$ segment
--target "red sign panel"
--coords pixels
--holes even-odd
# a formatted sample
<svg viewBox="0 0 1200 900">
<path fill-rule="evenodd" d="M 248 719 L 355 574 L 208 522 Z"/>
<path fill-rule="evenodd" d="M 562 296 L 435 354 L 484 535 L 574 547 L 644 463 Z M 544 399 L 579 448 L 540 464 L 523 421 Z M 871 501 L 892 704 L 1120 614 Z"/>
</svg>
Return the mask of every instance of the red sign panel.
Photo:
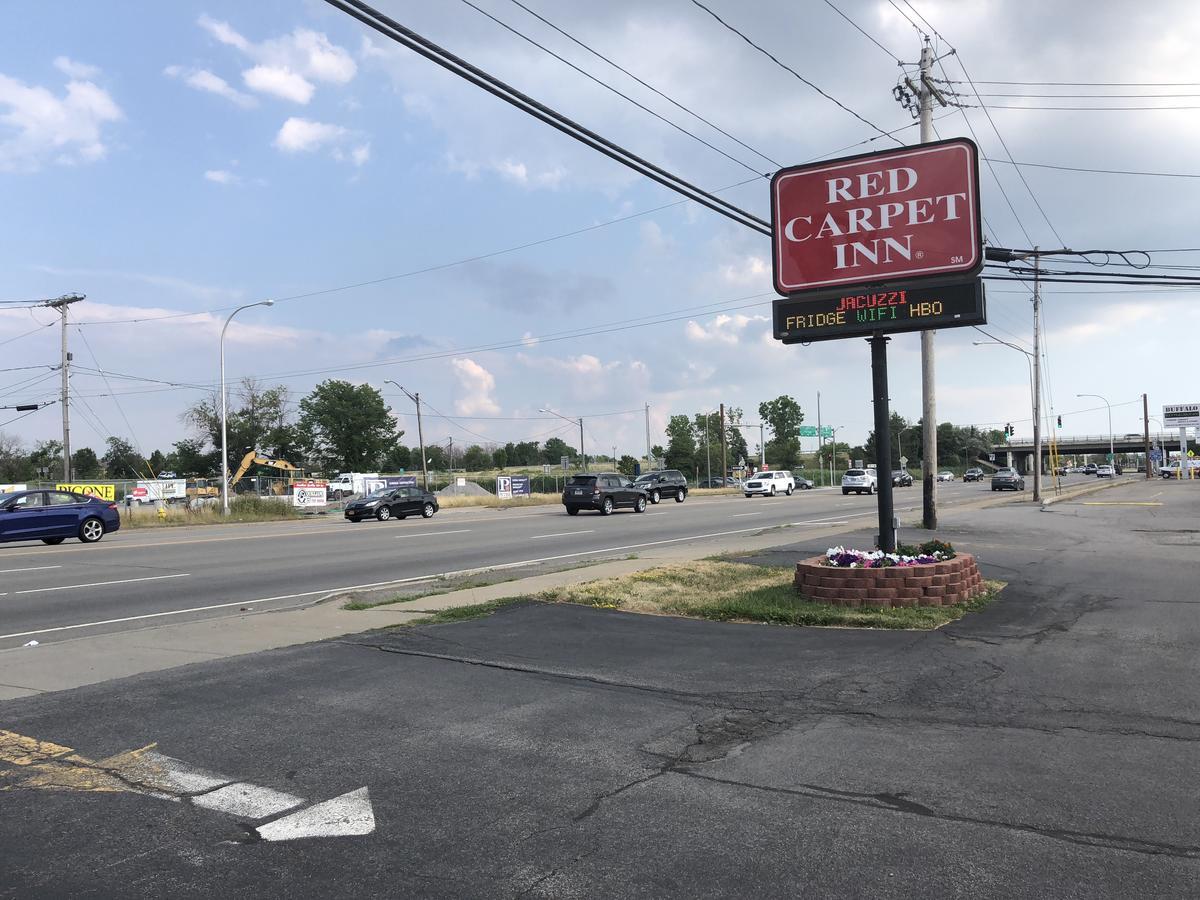
<svg viewBox="0 0 1200 900">
<path fill-rule="evenodd" d="M 775 287 L 782 295 L 839 286 L 905 282 L 926 277 L 976 273 L 982 266 L 977 147 L 968 139 L 955 139 L 779 170 L 772 179 L 773 265 Z"/>
</svg>

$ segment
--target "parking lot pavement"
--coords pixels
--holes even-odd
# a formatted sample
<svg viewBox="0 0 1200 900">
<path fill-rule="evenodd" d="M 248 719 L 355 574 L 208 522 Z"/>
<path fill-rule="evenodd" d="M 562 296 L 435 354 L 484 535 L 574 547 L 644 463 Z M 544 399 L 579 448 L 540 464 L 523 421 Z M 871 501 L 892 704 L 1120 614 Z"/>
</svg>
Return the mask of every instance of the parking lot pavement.
<svg viewBox="0 0 1200 900">
<path fill-rule="evenodd" d="M 518 605 L 484 619 L 360 636 L 226 660 L 0 705 L 0 865 L 3 896 L 406 896 L 760 896 L 1193 897 L 1200 874 L 1200 830 L 1194 774 L 1200 721 L 1195 529 L 1200 493 L 1153 496 L 1158 486 L 1133 485 L 1041 511 L 1022 505 L 958 514 L 946 532 L 957 545 L 978 555 L 985 575 L 1010 582 L 1000 600 L 984 611 L 931 634 L 731 625 L 563 606 Z M 824 549 L 801 541 L 794 554 Z"/>
</svg>

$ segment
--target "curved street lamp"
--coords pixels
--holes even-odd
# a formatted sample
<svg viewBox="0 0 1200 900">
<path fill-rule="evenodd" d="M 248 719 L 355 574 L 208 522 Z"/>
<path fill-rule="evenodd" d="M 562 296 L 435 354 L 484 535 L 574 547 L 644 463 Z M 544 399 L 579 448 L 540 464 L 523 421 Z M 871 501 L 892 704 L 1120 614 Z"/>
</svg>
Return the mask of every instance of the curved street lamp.
<svg viewBox="0 0 1200 900">
<path fill-rule="evenodd" d="M 972 341 L 973 345 L 978 346 L 996 344 L 1008 347 L 1021 353 L 1026 357 L 1027 367 L 1029 372 L 1032 414 L 1032 421 L 1034 432 L 1034 483 L 1033 500 L 1038 503 L 1041 499 L 1041 455 L 1042 443 L 1035 382 L 1033 368 L 1034 355 L 1016 344 L 997 339 L 986 341 Z"/>
<path fill-rule="evenodd" d="M 1077 398 L 1089 397 L 1093 398 L 1100 399 L 1105 403 L 1108 411 L 1108 420 L 1110 441 L 1109 464 L 1115 463 L 1114 440 L 1112 426 L 1111 405 L 1107 399 L 1101 395 L 1091 394 L 1076 394 Z"/>
<path fill-rule="evenodd" d="M 231 322 L 236 315 L 243 310 L 259 306 L 270 307 L 274 305 L 274 300 L 269 299 L 245 305 L 233 310 L 227 318 L 220 333 L 219 345 L 220 363 L 220 408 L 221 432 L 222 488 L 222 514 L 227 516 L 230 512 L 229 499 L 229 478 L 227 448 L 227 403 L 225 381 L 225 358 L 224 343 L 226 332 Z"/>
<path fill-rule="evenodd" d="M 580 449 L 582 468 L 585 473 L 589 471 L 586 454 L 584 448 L 584 434 L 583 417 L 581 416 L 576 419 L 572 419 L 547 407 L 537 410 L 543 413 L 549 413 L 573 424 L 578 424 L 580 432 Z"/>
</svg>

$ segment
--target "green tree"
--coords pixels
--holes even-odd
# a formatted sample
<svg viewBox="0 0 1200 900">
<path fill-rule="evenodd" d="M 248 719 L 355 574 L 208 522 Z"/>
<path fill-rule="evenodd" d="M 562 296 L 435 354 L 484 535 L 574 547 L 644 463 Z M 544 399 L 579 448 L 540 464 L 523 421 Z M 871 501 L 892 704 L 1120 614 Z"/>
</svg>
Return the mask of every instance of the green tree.
<svg viewBox="0 0 1200 900">
<path fill-rule="evenodd" d="M 499 447 L 492 453 L 493 465 L 500 470 L 504 470 L 508 464 L 508 452 L 506 447 Z"/>
<path fill-rule="evenodd" d="M 394 472 L 411 468 L 420 469 L 420 453 L 419 448 L 409 448 L 397 443 L 388 450 L 384 458 L 382 467 L 384 472 Z"/>
<path fill-rule="evenodd" d="M 95 478 L 103 473 L 100 461 L 95 451 L 90 448 L 84 447 L 72 453 L 72 472 L 75 479 L 85 480 Z"/>
<path fill-rule="evenodd" d="M 782 437 L 769 440 L 766 445 L 766 458 L 769 466 L 779 469 L 797 469 L 801 458 L 799 437 L 793 438 Z"/>
<path fill-rule="evenodd" d="M 446 450 L 440 445 L 426 445 L 426 457 L 428 461 L 428 467 L 435 470 L 444 470 L 448 468 L 449 459 Z"/>
<path fill-rule="evenodd" d="M 234 470 L 248 450 L 257 450 L 298 464 L 302 461 L 297 433 L 288 423 L 289 390 L 283 385 L 266 388 L 253 378 L 247 378 L 227 389 L 227 445 L 230 469 Z M 220 393 L 215 393 L 196 402 L 183 413 L 182 419 L 199 433 L 217 452 L 216 471 L 220 468 L 219 448 L 221 440 Z"/>
<path fill-rule="evenodd" d="M 181 476 L 196 476 L 205 477 L 219 474 L 220 464 L 219 450 L 205 451 L 206 442 L 204 438 L 186 438 L 174 443 L 172 452 L 167 455 L 167 467 Z"/>
<path fill-rule="evenodd" d="M 123 478 L 128 479 L 145 477 L 142 459 L 129 442 L 115 436 L 111 436 L 106 440 L 107 450 L 102 460 L 106 474 L 111 478 Z"/>
<path fill-rule="evenodd" d="M 633 457 L 629 455 L 622 455 L 617 464 L 617 471 L 629 478 L 633 478 L 637 464 L 637 460 Z"/>
<path fill-rule="evenodd" d="M 33 474 L 28 455 L 24 452 L 24 446 L 19 438 L 0 431 L 0 481 L 8 483 L 24 482 L 30 479 Z"/>
<path fill-rule="evenodd" d="M 740 460 L 750 461 L 750 455 L 743 428 L 739 427 L 743 416 L 743 411 L 740 407 L 729 406 L 726 411 L 726 420 L 727 462 L 731 468 L 737 466 Z"/>
<path fill-rule="evenodd" d="M 60 477 L 63 472 L 63 444 L 58 440 L 39 441 L 29 456 L 29 462 L 34 473 L 41 477 L 41 470 L 46 469 L 48 478 L 54 479 Z"/>
<path fill-rule="evenodd" d="M 910 426 L 907 420 L 897 412 L 891 412 L 889 420 L 889 425 L 891 448 L 891 463 L 894 469 L 899 467 L 900 447 L 900 432 L 904 429 L 904 442 L 906 446 L 906 452 L 911 464 L 917 457 L 912 455 L 914 447 L 919 445 L 921 439 L 919 426 Z M 868 435 L 864 448 L 867 461 L 880 465 L 876 455 L 876 447 L 877 439 L 873 429 Z"/>
<path fill-rule="evenodd" d="M 509 453 L 509 461 L 511 465 L 530 466 L 540 464 L 542 460 L 538 442 L 534 441 L 517 443 Z"/>
<path fill-rule="evenodd" d="M 567 456 L 573 463 L 577 458 L 578 452 L 559 437 L 552 437 L 546 441 L 541 452 L 542 459 L 546 464 L 559 465 L 562 456 Z"/>
<path fill-rule="evenodd" d="M 403 433 L 396 430 L 397 421 L 390 413 L 382 394 L 371 385 L 356 385 L 342 380 L 325 380 L 300 402 L 300 419 L 298 425 L 304 448 L 310 457 L 327 471 L 374 471 Z"/>
<path fill-rule="evenodd" d="M 665 454 L 666 466 L 673 469 L 678 469 L 688 475 L 693 473 L 696 455 L 696 444 L 693 424 L 686 415 L 672 415 L 668 421 L 666 428 L 668 442 Z"/>
<path fill-rule="evenodd" d="M 462 458 L 462 467 L 467 470 L 473 472 L 477 472 L 485 470 L 489 468 L 492 462 L 490 454 L 480 446 L 476 445 L 471 445 L 465 452 Z"/>
<path fill-rule="evenodd" d="M 782 395 L 773 400 L 760 403 L 758 409 L 762 421 L 766 423 L 771 430 L 773 438 L 777 440 L 782 439 L 798 438 L 798 430 L 804 419 L 804 415 L 799 405 L 791 396 Z"/>
<path fill-rule="evenodd" d="M 150 471 L 155 475 L 168 469 L 167 458 L 160 450 L 153 450 L 147 461 Z"/>
<path fill-rule="evenodd" d="M 654 458 L 650 462 L 650 466 L 660 466 L 664 465 L 664 461 L 666 454 L 666 450 L 660 445 L 653 445 L 651 449 L 651 454 Z"/>
</svg>

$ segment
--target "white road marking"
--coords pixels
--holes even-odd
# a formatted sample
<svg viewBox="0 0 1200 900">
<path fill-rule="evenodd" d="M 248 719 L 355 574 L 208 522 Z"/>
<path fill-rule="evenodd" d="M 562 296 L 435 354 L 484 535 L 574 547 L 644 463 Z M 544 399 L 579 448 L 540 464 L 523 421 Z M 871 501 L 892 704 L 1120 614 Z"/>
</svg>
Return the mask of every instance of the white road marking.
<svg viewBox="0 0 1200 900">
<path fill-rule="evenodd" d="M 763 512 L 749 512 L 751 513 L 734 514 L 730 517 L 740 517 L 755 516 L 763 514 Z"/>
<path fill-rule="evenodd" d="M 152 791 L 163 792 L 166 799 L 178 800 L 178 794 L 197 794 L 237 782 L 236 778 L 216 774 L 151 750 L 140 755 L 137 760 L 123 769 L 123 773 L 130 779 Z"/>
<path fill-rule="evenodd" d="M 127 579 L 95 583 L 68 585 L 24 590 L 11 592 L 15 595 L 57 591 L 73 589 L 87 588 L 126 584 L 184 577 L 190 577 L 190 573 L 176 574 Z"/>
<path fill-rule="evenodd" d="M 367 787 L 361 788 L 258 827 L 256 831 L 261 839 L 267 841 L 281 841 L 303 838 L 366 835 L 375 831 L 375 821 Z"/>
<path fill-rule="evenodd" d="M 299 797 L 249 783 L 239 782 L 193 797 L 191 801 L 193 805 L 241 818 L 258 819 L 266 818 L 296 807 L 305 802 L 304 798 Z"/>
<path fill-rule="evenodd" d="M 42 566 L 12 569 L 4 570 L 0 570 L 0 574 L 5 574 L 25 572 L 45 570 L 62 568 L 62 565 L 52 565 L 50 566 Z"/>
<path fill-rule="evenodd" d="M 58 632 L 209 611 L 233 607 L 247 607 L 263 603 L 342 593 L 349 591 L 388 587 L 493 571 L 500 571 L 539 563 L 555 561 L 593 554 L 600 555 L 674 543 L 745 534 L 764 530 L 764 525 L 742 529 L 685 536 L 676 538 L 574 552 L 507 563 L 415 576 L 410 578 L 336 587 L 265 598 L 153 613 L 0 635 L 0 640 L 4 640 Z M 794 526 L 827 524 L 819 521 L 790 523 Z M 858 516 L 872 515 L 875 513 L 863 513 Z"/>
<path fill-rule="evenodd" d="M 435 532 L 427 532 L 410 535 L 398 535 L 397 537 L 406 539 L 413 538 L 454 534 L 469 533 L 471 529 L 464 529 L 460 530 L 451 530 Z"/>
<path fill-rule="evenodd" d="M 595 533 L 595 530 L 582 530 L 580 531 L 574 531 L 532 536 L 528 539 L 538 539 L 562 537 L 576 535 Z"/>
</svg>

